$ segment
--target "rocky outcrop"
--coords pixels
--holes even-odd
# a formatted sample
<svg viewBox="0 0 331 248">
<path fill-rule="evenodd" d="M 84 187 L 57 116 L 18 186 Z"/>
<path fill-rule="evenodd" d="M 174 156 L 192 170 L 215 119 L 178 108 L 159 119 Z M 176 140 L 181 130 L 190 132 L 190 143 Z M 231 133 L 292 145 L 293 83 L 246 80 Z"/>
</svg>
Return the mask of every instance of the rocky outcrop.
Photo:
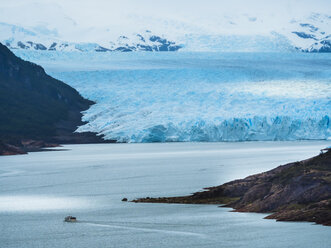
<svg viewBox="0 0 331 248">
<path fill-rule="evenodd" d="M 304 52 L 321 53 L 331 53 L 331 37 L 330 35 L 324 39 L 314 43 L 311 47 L 305 50 L 303 50 Z"/>
<path fill-rule="evenodd" d="M 0 141 L 0 155 L 11 155 L 22 154 L 26 154 L 26 151 L 25 151 L 19 147 L 14 145 L 4 143 Z"/>
<path fill-rule="evenodd" d="M 266 172 L 250 176 L 244 179 L 232 181 L 216 187 L 206 188 L 206 191 L 194 193 L 193 195 L 181 197 L 145 198 L 134 200 L 134 202 L 175 203 L 200 204 L 223 204 L 223 206 L 233 208 L 239 212 L 248 212 L 273 213 L 265 218 L 272 219 L 276 219 L 280 221 L 309 221 L 319 223 L 317 224 L 331 225 L 331 152 L 330 150 L 325 153 L 307 160 L 287 164 Z"/>
</svg>

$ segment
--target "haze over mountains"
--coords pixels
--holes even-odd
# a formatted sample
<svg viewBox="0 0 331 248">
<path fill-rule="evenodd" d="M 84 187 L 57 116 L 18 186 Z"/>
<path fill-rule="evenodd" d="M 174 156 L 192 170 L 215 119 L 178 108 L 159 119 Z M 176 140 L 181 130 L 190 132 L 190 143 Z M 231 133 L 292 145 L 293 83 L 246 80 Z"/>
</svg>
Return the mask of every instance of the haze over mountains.
<svg viewBox="0 0 331 248">
<path fill-rule="evenodd" d="M 17 49 L 71 51 L 178 51 L 284 51 L 331 52 L 331 32 L 330 28 L 331 18 L 331 4 L 326 1 L 316 1 L 314 6 L 307 1 L 278 1 L 276 5 L 266 1 L 250 1 L 250 5 L 243 1 L 235 1 L 231 3 L 219 1 L 182 1 L 178 3 L 170 0 L 167 5 L 144 0 L 144 4 L 129 0 L 121 2 L 115 1 L 96 1 L 93 5 L 83 1 L 52 1 L 15 1 L 15 3 L 4 3 L 0 9 L 0 41 L 12 49 Z M 244 4 L 245 8 L 239 9 Z"/>
</svg>

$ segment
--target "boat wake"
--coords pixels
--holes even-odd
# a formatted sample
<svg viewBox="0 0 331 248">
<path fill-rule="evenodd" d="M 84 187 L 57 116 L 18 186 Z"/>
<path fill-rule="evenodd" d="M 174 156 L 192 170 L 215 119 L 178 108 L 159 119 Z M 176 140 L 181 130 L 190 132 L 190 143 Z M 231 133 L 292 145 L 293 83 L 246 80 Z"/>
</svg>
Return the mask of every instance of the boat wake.
<svg viewBox="0 0 331 248">
<path fill-rule="evenodd" d="M 144 232 L 150 232 L 167 234 L 172 235 L 189 236 L 193 236 L 201 238 L 206 238 L 206 235 L 204 234 L 196 233 L 192 232 L 178 231 L 168 230 L 149 228 L 138 227 L 126 226 L 110 224 L 105 224 L 95 223 L 91 222 L 79 221 L 79 223 L 83 223 L 90 226 L 100 227 L 117 229 L 132 230 Z"/>
</svg>

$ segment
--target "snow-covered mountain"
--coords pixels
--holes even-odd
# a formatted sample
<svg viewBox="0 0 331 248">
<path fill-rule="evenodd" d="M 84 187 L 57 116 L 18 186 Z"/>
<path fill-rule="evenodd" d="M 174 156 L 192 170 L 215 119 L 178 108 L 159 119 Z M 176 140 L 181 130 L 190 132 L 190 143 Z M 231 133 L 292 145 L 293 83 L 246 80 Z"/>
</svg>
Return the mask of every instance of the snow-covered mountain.
<svg viewBox="0 0 331 248">
<path fill-rule="evenodd" d="M 287 30 L 288 33 L 287 36 L 296 49 L 306 52 L 331 52 L 331 16 L 318 14 L 319 13 L 312 13 L 307 19 L 297 20 L 292 20 L 290 25 L 290 29 Z"/>
<path fill-rule="evenodd" d="M 178 35 L 172 39 L 168 39 L 166 34 L 156 34 L 148 30 L 137 33 L 121 35 L 117 38 L 95 42 L 66 41 L 62 39 L 55 37 L 51 30 L 44 28 L 42 33 L 31 29 L 11 24 L 4 23 L 0 23 L 0 41 L 11 49 L 16 49 L 60 51 L 104 52 L 111 51 L 129 52 L 134 51 L 177 51 L 181 49 L 187 51 L 289 51 L 297 50 L 305 52 L 331 52 L 331 34 L 330 30 L 331 16 L 315 14 L 304 20 L 293 20 L 284 28 L 277 31 L 272 31 L 268 34 L 236 34 L 232 35 L 228 34 L 199 34 L 189 33 Z"/>
<path fill-rule="evenodd" d="M 231 1 L 221 0 L 199 0 L 195 1 L 183 0 L 168 0 L 167 5 L 160 1 L 144 0 L 139 1 L 131 0 L 117 0 L 107 1 L 103 0 L 83 1 L 79 3 L 79 9 L 76 1 L 58 0 L 26 0 L 22 1 L 3 1 L 0 7 L 0 41 L 12 49 L 17 49 L 61 51 L 94 51 L 98 52 L 117 51 L 184 51 L 253 52 L 284 51 L 331 52 L 331 2 L 322 0 L 315 0 L 314 4 L 307 0 L 280 0 L 276 2 L 261 0 L 235 0 Z"/>
<path fill-rule="evenodd" d="M 51 3 L 36 0 L 33 2 L 25 1 L 21 4 L 9 3 L 3 4 L 0 8 L 0 42 L 5 44 L 11 49 L 19 49 L 49 51 L 70 51 L 97 52 L 120 51 L 124 52 L 135 51 L 180 51 L 239 52 L 300 51 L 307 52 L 331 52 L 331 17 L 327 8 L 331 4 L 319 4 L 311 5 L 300 1 L 300 5 L 293 3 L 292 8 L 288 0 L 286 11 L 283 4 L 273 4 L 260 1 L 251 6 L 242 1 L 245 6 L 239 8 L 237 3 L 229 6 L 229 1 L 219 1 L 209 0 L 192 2 L 184 0 L 177 4 L 176 8 L 159 3 L 147 4 L 148 0 L 144 1 L 140 4 L 133 0 L 113 1 L 102 1 L 96 0 L 92 2 L 103 2 L 105 5 L 97 5 L 85 6 L 83 2 L 78 10 L 76 5 L 59 1 Z"/>
<path fill-rule="evenodd" d="M 180 50 L 181 46 L 172 41 L 170 41 L 163 37 L 153 34 L 151 31 L 147 30 L 138 34 L 134 34 L 130 36 L 120 36 L 114 41 L 110 41 L 104 46 L 99 45 L 98 43 L 90 42 L 69 42 L 65 41 L 29 30 L 25 28 L 14 25 L 4 23 L 0 23 L 0 41 L 11 49 L 17 49 L 49 51 L 76 51 L 89 52 L 93 51 L 97 52 L 118 51 L 122 52 L 141 51 L 175 51 Z"/>
</svg>

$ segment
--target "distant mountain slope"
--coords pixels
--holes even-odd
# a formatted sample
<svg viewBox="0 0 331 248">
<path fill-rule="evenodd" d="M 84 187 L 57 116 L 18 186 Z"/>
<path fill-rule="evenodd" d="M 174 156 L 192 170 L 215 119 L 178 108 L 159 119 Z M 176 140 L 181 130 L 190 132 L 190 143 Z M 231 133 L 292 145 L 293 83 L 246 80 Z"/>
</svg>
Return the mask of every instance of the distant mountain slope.
<svg viewBox="0 0 331 248">
<path fill-rule="evenodd" d="M 81 111 L 88 109 L 92 102 L 81 97 L 77 91 L 64 83 L 49 76 L 45 72 L 43 68 L 37 65 L 23 60 L 17 57 L 4 45 L 0 44 L 0 143 L 7 143 L 19 146 L 24 146 L 23 143 L 30 143 L 31 140 L 36 141 L 62 143 L 74 143 L 99 142 L 102 140 L 91 134 L 72 134 L 81 123 Z"/>
<path fill-rule="evenodd" d="M 297 49 L 306 52 L 331 52 L 331 33 L 330 28 L 331 20 L 331 16 L 323 15 L 317 13 L 313 13 L 306 19 L 296 20 L 291 23 L 291 30 L 287 31 L 289 32 L 288 36 L 291 41 Z"/>
<path fill-rule="evenodd" d="M 143 51 L 176 51 L 182 48 L 182 46 L 161 36 L 152 33 L 151 31 L 147 30 L 138 34 L 134 34 L 127 36 L 122 35 L 113 41 L 106 41 L 107 44 L 102 46 L 94 42 L 70 42 L 62 40 L 51 35 L 46 35 L 43 33 L 36 33 L 36 31 L 31 31 L 25 28 L 14 25 L 4 23 L 0 23 L 0 41 L 11 49 L 37 50 L 42 51 L 69 51 L 92 52 L 108 52 L 113 51 L 120 52 Z"/>
<path fill-rule="evenodd" d="M 233 52 L 246 52 L 250 51 L 263 52 L 281 51 L 279 52 L 295 51 L 310 52 L 314 53 L 319 52 L 331 52 L 331 16 L 317 13 L 313 13 L 309 15 L 301 18 L 294 18 L 290 20 L 277 20 L 281 23 L 277 26 L 269 20 L 253 16 L 237 15 L 229 19 L 226 17 L 220 17 L 219 31 L 208 32 L 196 30 L 181 23 L 177 23 L 165 22 L 168 28 L 166 31 L 152 32 L 148 30 L 132 33 L 124 31 L 117 36 L 113 33 L 111 28 L 80 30 L 80 34 L 85 33 L 84 42 L 77 38 L 73 41 L 67 41 L 65 38 L 58 34 L 56 29 L 50 29 L 46 26 L 30 27 L 20 26 L 4 22 L 0 23 L 0 41 L 11 49 L 17 49 L 47 51 L 115 52 L 150 51 L 197 51 L 222 52 L 226 51 Z M 138 26 L 136 30 L 141 30 Z M 177 30 L 178 26 L 182 29 Z"/>
</svg>

